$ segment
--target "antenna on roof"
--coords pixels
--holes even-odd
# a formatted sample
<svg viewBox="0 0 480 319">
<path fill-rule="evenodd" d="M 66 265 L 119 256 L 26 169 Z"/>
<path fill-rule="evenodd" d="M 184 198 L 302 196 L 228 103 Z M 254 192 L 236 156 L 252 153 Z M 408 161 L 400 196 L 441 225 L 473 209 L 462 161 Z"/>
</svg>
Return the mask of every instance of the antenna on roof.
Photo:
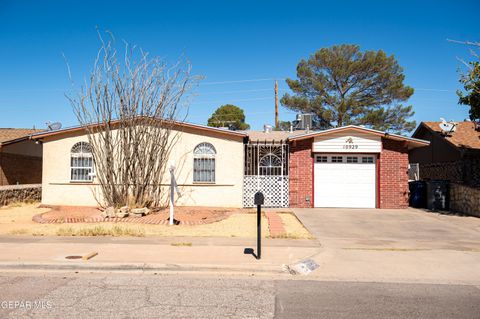
<svg viewBox="0 0 480 319">
<path fill-rule="evenodd" d="M 59 122 L 50 123 L 52 122 L 46 122 L 47 128 L 50 131 L 58 130 L 62 128 L 62 124 Z"/>
<path fill-rule="evenodd" d="M 458 124 L 459 123 L 455 122 L 452 120 L 448 122 L 443 118 L 440 118 L 441 122 L 442 121 L 439 125 L 440 128 L 442 132 L 442 134 L 447 135 L 447 136 L 450 135 L 456 131 L 456 127 Z"/>
</svg>

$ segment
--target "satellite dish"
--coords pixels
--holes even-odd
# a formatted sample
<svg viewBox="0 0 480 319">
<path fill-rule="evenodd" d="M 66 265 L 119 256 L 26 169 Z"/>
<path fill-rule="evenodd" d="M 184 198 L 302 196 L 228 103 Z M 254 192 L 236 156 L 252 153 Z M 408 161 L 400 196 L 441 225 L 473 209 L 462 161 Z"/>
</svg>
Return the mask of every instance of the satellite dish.
<svg viewBox="0 0 480 319">
<path fill-rule="evenodd" d="M 47 122 L 47 127 L 49 131 L 57 130 L 61 129 L 62 125 L 60 122 L 55 122 L 53 123 Z"/>
<path fill-rule="evenodd" d="M 455 132 L 456 130 L 456 126 L 459 124 L 452 120 L 448 122 L 443 118 L 440 118 L 441 122 L 442 121 L 439 125 L 440 128 L 443 134 L 448 135 L 449 135 Z"/>
</svg>

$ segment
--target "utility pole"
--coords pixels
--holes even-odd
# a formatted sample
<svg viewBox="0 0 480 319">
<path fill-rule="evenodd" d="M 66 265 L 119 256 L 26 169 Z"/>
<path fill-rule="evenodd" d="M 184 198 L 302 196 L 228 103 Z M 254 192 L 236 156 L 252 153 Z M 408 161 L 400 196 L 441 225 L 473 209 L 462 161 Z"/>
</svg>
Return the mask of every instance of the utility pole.
<svg viewBox="0 0 480 319">
<path fill-rule="evenodd" d="M 278 109 L 278 82 L 279 81 L 275 80 L 275 90 L 274 88 L 275 94 L 275 128 L 278 129 L 279 129 Z"/>
</svg>

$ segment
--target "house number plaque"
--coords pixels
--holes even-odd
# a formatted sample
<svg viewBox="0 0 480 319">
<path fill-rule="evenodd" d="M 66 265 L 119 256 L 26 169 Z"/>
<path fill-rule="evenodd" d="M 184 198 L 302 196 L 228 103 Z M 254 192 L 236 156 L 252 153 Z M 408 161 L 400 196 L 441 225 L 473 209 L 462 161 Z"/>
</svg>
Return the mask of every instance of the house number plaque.
<svg viewBox="0 0 480 319">
<path fill-rule="evenodd" d="M 358 145 L 354 144 L 352 137 L 348 137 L 345 141 L 346 144 L 343 145 L 343 149 L 358 149 Z"/>
</svg>

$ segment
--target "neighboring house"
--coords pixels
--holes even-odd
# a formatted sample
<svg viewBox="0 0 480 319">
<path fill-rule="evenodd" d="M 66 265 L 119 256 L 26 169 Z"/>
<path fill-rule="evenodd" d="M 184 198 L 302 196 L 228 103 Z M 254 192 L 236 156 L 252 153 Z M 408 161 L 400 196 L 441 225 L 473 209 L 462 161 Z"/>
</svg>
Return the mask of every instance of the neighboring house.
<svg viewBox="0 0 480 319">
<path fill-rule="evenodd" d="M 167 164 L 174 162 L 176 166 L 175 175 L 182 195 L 177 201 L 177 205 L 194 206 L 242 207 L 243 163 L 244 140 L 246 134 L 227 130 L 185 123 L 176 123 L 174 128 L 178 133 L 178 139 L 173 148 Z M 94 165 L 87 135 L 82 127 L 70 128 L 36 134 L 31 138 L 43 144 L 42 205 L 65 205 L 96 206 L 100 188 L 95 178 L 87 173 L 94 171 Z M 168 195 L 169 179 L 169 173 L 163 181 L 159 181 L 165 189 L 164 193 Z"/>
<path fill-rule="evenodd" d="M 176 129 L 180 137 L 173 149 L 170 160 L 177 163 L 176 177 L 183 196 L 178 199 L 177 205 L 194 206 L 240 207 L 253 207 L 253 195 L 260 190 L 265 194 L 265 207 L 344 207 L 367 208 L 408 208 L 408 151 L 420 147 L 427 146 L 430 142 L 355 126 L 349 126 L 314 132 L 298 131 L 288 132 L 250 131 L 238 132 L 186 123 L 176 123 Z M 43 143 L 43 163 L 42 203 L 48 205 L 76 205 L 93 206 L 97 204 L 94 194 L 98 194 L 99 188 L 97 181 L 87 173 L 94 170 L 93 160 L 76 161 L 78 157 L 92 159 L 87 137 L 82 127 L 66 129 L 35 134 L 31 138 Z M 168 190 L 168 175 L 162 185 Z M 77 166 L 78 161 L 82 163 L 82 167 Z"/>
<path fill-rule="evenodd" d="M 474 122 L 465 121 L 458 123 L 455 131 L 447 135 L 442 132 L 439 126 L 440 122 L 422 122 L 413 134 L 413 138 L 418 138 L 430 141 L 430 145 L 424 148 L 412 150 L 409 155 L 409 162 L 412 164 L 419 163 L 419 174 L 421 179 L 434 179 L 447 180 L 476 186 L 480 185 L 480 130 Z"/>
<path fill-rule="evenodd" d="M 41 183 L 42 177 L 42 146 L 29 139 L 31 135 L 41 130 L 29 129 L 7 128 L 0 128 L 0 185 L 29 184 L 34 184 Z"/>
</svg>

